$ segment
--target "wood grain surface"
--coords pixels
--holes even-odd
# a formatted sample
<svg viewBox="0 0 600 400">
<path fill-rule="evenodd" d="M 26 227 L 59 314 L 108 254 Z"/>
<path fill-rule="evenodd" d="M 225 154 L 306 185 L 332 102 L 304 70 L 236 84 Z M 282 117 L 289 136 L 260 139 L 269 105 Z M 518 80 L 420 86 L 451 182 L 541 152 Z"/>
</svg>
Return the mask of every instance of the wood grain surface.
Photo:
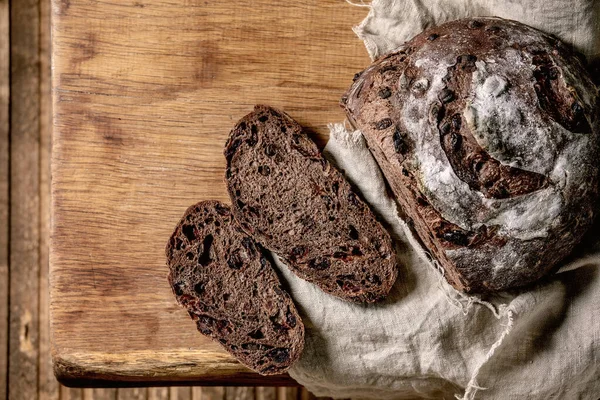
<svg viewBox="0 0 600 400">
<path fill-rule="evenodd" d="M 38 0 L 39 26 L 39 99 L 40 104 L 39 131 L 39 144 L 40 148 L 39 163 L 39 174 L 40 178 L 39 187 L 40 204 L 39 209 L 40 216 L 39 255 L 39 338 L 38 371 L 38 392 L 40 400 L 51 400 L 58 399 L 60 392 L 59 385 L 53 373 L 50 346 L 49 285 L 49 243 L 51 214 L 50 209 L 50 189 L 51 173 L 50 164 L 52 123 L 51 100 L 51 79 L 50 70 L 51 53 L 50 20 L 51 8 L 49 0 Z"/>
<path fill-rule="evenodd" d="M 9 316 L 9 234 L 10 230 L 9 217 L 10 202 L 9 187 L 10 176 L 9 161 L 10 148 L 9 141 L 10 129 L 9 118 L 10 96 L 10 35 L 9 24 L 10 18 L 8 1 L 0 0 L 0 7 L 0 399 L 7 399 L 8 356 Z"/>
<path fill-rule="evenodd" d="M 311 130 L 321 146 L 327 139 L 327 123 L 344 120 L 337 102 L 355 74 L 369 63 L 365 50 L 350 28 L 365 16 L 366 10 L 339 0 L 312 0 L 303 2 L 171 0 L 54 0 L 52 4 L 53 74 L 52 220 L 50 262 L 52 352 L 56 376 L 68 385 L 224 383 L 260 385 L 295 384 L 288 376 L 263 378 L 241 366 L 217 344 L 198 334 L 187 313 L 176 305 L 166 280 L 164 246 L 175 224 L 189 205 L 208 198 L 229 202 L 223 180 L 225 161 L 221 151 L 231 126 L 258 102 L 282 108 Z M 239 398 L 236 390 L 224 392 L 224 398 Z"/>
<path fill-rule="evenodd" d="M 10 224 L 10 281 L 9 299 L 11 311 L 9 318 L 10 327 L 8 361 L 10 367 L 8 377 L 10 383 L 8 396 L 12 399 L 22 398 L 27 399 L 36 397 L 38 384 L 39 324 L 39 247 L 40 205 L 39 201 L 40 181 L 39 158 L 40 153 L 39 128 L 40 105 L 39 96 L 39 10 L 37 0 L 22 0 L 11 4 L 10 11 L 10 48 L 11 66 L 10 95 L 11 99 L 10 112 L 11 135 L 10 142 L 10 195 L 11 201 Z"/>
<path fill-rule="evenodd" d="M 86 389 L 64 387 L 57 382 L 52 371 L 50 356 L 48 279 L 48 243 L 50 216 L 50 134 L 51 130 L 50 85 L 50 2 L 45 0 L 23 2 L 0 0 L 0 399 L 83 400 L 115 400 L 119 398 L 129 398 L 131 394 L 149 400 L 190 399 L 197 400 L 224 400 L 225 391 L 224 387 L 156 387 L 140 390 L 104 388 Z M 32 208 L 29 217 L 32 221 L 39 220 L 39 224 L 32 223 L 16 228 L 20 233 L 11 237 L 11 223 L 17 216 L 11 216 L 11 209 L 18 210 L 23 207 L 19 196 L 11 196 L 11 182 L 22 194 L 35 195 L 35 181 L 30 188 L 28 180 L 32 172 L 27 168 L 11 168 L 12 163 L 19 163 L 24 151 L 22 146 L 11 146 L 11 136 L 18 142 L 23 140 L 23 134 L 28 135 L 29 146 L 35 146 L 39 140 L 39 158 L 32 157 L 27 160 L 39 173 L 38 193 L 39 199 L 39 212 Z M 38 314 L 38 326 L 27 327 L 38 331 L 37 357 L 13 356 L 9 365 L 9 321 L 19 319 L 23 308 L 21 302 L 29 306 L 30 314 Z M 22 237 L 29 237 L 37 232 L 38 241 L 28 240 L 28 251 L 39 253 L 38 263 L 10 263 L 10 250 L 23 251 Z M 12 132 L 9 115 L 21 114 L 35 102 L 40 104 L 37 108 L 39 124 L 21 123 L 21 119 L 14 119 Z M 248 396 L 244 400 L 275 400 L 276 387 L 240 391 Z M 13 273 L 20 277 L 27 275 L 35 282 L 34 271 L 39 270 L 36 293 L 10 297 L 9 292 L 31 291 L 31 281 L 19 279 L 9 280 L 13 268 L 20 268 Z M 21 352 L 21 343 L 28 343 L 29 335 L 10 335 L 11 347 L 17 346 Z M 37 21 L 39 40 L 11 37 L 10 32 L 26 35 L 36 35 L 36 30 L 30 28 Z M 15 75 L 11 85 L 11 68 L 19 69 L 24 66 L 23 57 L 28 59 L 33 68 L 26 68 Z M 21 378 L 24 374 L 30 385 L 26 391 L 22 391 L 23 383 Z M 287 391 L 296 388 L 284 388 L 278 400 L 284 400 Z M 24 85 L 29 96 L 17 94 Z M 14 16 L 40 16 L 36 18 L 10 17 L 11 9 Z M 12 329 L 21 330 L 21 324 L 13 324 Z M 303 388 L 301 397 L 309 393 Z M 33 381 L 37 370 L 37 385 Z M 36 113 L 35 109 L 30 111 L 29 116 Z M 15 92 L 11 98 L 11 87 Z"/>
</svg>

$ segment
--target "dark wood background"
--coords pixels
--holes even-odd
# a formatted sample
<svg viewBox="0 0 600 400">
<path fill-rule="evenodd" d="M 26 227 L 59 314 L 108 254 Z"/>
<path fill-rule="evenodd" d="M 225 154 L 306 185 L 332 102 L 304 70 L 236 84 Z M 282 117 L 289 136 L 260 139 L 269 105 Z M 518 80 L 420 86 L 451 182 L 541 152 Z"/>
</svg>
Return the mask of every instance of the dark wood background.
<svg viewBox="0 0 600 400">
<path fill-rule="evenodd" d="M 310 399 L 315 397 L 303 388 L 247 387 L 187 387 L 74 389 L 61 386 L 53 376 L 50 351 L 48 284 L 48 252 L 50 209 L 50 151 L 51 147 L 50 72 L 50 21 L 51 5 L 49 0 L 0 0 L 0 399 L 169 399 L 173 400 L 202 399 Z"/>
</svg>

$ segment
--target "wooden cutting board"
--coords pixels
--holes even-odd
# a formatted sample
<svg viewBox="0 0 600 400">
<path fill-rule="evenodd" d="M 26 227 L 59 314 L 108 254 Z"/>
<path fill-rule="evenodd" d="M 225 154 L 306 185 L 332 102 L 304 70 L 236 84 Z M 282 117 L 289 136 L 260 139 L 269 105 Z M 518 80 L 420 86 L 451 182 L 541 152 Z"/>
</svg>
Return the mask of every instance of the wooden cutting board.
<svg viewBox="0 0 600 400">
<path fill-rule="evenodd" d="M 327 123 L 345 119 L 337 103 L 355 73 L 370 63 L 364 47 L 351 30 L 367 13 L 367 8 L 354 7 L 341 0 L 278 1 L 132 0 L 53 0 L 53 105 L 54 127 L 52 165 L 51 322 L 54 368 L 59 379 L 69 385 L 95 385 L 187 383 L 243 384 L 291 384 L 288 376 L 263 378 L 241 366 L 217 344 L 199 334 L 186 312 L 177 306 L 166 280 L 164 248 L 171 231 L 187 207 L 200 200 L 213 199 L 229 202 L 223 181 L 225 161 L 221 151 L 232 124 L 259 102 L 280 107 L 314 132 L 319 146 L 327 142 Z"/>
</svg>

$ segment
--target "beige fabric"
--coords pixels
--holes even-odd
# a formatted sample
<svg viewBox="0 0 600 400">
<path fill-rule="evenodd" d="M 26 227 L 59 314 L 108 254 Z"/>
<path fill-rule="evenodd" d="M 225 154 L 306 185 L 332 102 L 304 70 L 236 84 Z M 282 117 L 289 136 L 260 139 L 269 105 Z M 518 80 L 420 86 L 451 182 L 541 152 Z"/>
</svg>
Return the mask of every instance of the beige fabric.
<svg viewBox="0 0 600 400">
<path fill-rule="evenodd" d="M 600 58 L 600 2 L 592 0 L 499 0 L 495 1 L 485 0 L 374 0 L 369 8 L 369 14 L 361 24 L 354 29 L 357 34 L 364 42 L 368 52 L 373 59 L 380 55 L 388 53 L 426 28 L 448 21 L 473 16 L 496 16 L 519 21 L 557 36 L 565 42 L 574 46 L 591 60 Z"/>
<path fill-rule="evenodd" d="M 284 265 L 278 264 L 304 319 L 307 328 L 305 349 L 300 361 L 290 370 L 290 375 L 317 395 L 348 398 L 417 399 L 595 399 L 600 397 L 600 289 L 600 224 L 596 224 L 584 242 L 557 275 L 533 288 L 513 294 L 503 293 L 485 302 L 479 298 L 462 295 L 450 287 L 422 249 L 415 242 L 405 224 L 398 216 L 396 205 L 387 194 L 382 176 L 360 133 L 347 131 L 342 124 L 331 125 L 331 136 L 325 152 L 346 172 L 347 177 L 359 187 L 366 199 L 387 223 L 396 240 L 400 275 L 388 301 L 374 305 L 355 305 L 336 299 L 290 273 Z M 485 2 L 467 1 L 375 0 L 367 18 L 355 31 L 363 39 L 372 56 L 386 53 L 427 26 L 468 15 L 497 15 L 521 20 L 573 41 L 590 55 L 598 54 L 598 28 L 590 15 L 597 15 L 599 5 L 592 6 L 593 0 L 553 0 L 537 5 L 532 1 L 497 1 L 494 9 L 482 6 Z"/>
</svg>

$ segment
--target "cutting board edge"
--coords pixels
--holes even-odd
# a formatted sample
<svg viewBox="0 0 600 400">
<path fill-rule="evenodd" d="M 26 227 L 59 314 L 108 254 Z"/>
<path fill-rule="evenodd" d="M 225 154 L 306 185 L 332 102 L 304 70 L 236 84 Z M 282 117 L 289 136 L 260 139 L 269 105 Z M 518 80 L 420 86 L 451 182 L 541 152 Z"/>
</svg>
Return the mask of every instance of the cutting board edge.
<svg viewBox="0 0 600 400">
<path fill-rule="evenodd" d="M 216 354 L 224 360 L 215 363 L 213 358 L 210 363 L 204 363 L 193 365 L 189 363 L 175 364 L 169 361 L 161 363 L 155 361 L 162 357 L 160 352 L 155 353 L 154 365 L 150 370 L 145 363 L 140 363 L 138 368 L 130 366 L 136 364 L 132 362 L 127 364 L 127 368 L 123 368 L 123 362 L 112 362 L 108 360 L 90 359 L 89 354 L 70 353 L 66 351 L 60 352 L 52 347 L 52 362 L 54 375 L 61 384 L 70 387 L 116 387 L 180 385 L 225 385 L 258 386 L 299 386 L 288 374 L 268 376 L 263 376 L 246 368 L 235 360 L 226 355 Z M 129 353 L 119 353 L 118 358 L 122 360 L 129 358 L 134 359 L 139 356 L 138 352 Z M 164 355 L 172 356 L 171 351 Z M 178 374 L 173 374 L 176 369 Z"/>
</svg>

